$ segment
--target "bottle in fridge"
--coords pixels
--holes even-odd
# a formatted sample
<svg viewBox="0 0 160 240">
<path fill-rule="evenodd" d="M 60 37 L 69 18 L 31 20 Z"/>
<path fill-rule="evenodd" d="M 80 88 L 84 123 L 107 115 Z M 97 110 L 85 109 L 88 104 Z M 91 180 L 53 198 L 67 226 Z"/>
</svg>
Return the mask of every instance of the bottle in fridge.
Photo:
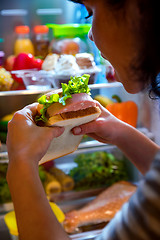
<svg viewBox="0 0 160 240">
<path fill-rule="evenodd" d="M 49 29 L 46 25 L 39 25 L 35 26 L 33 30 L 34 30 L 34 39 L 33 43 L 34 43 L 35 56 L 40 57 L 43 59 L 47 56 L 48 53 L 49 41 L 48 35 Z"/>
<path fill-rule="evenodd" d="M 18 55 L 20 53 L 30 53 L 34 55 L 34 47 L 32 42 L 29 36 L 30 30 L 31 29 L 27 26 L 16 26 L 15 31 L 16 35 L 17 35 L 14 46 L 14 55 Z"/>
</svg>

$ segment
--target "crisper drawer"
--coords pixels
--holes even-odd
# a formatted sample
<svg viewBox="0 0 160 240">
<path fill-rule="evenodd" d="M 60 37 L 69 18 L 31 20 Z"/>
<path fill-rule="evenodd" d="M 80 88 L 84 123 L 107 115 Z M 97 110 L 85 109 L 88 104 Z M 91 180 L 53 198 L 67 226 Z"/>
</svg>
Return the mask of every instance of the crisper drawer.
<svg viewBox="0 0 160 240">
<path fill-rule="evenodd" d="M 56 202 L 60 207 L 64 213 L 66 213 L 80 209 L 89 204 L 100 194 L 108 187 L 99 187 L 95 189 L 91 188 L 87 190 L 74 191 L 61 193 L 62 194 L 50 194 L 50 201 Z M 99 143 L 95 141 L 85 142 L 80 144 L 77 151 L 69 155 L 55 160 L 56 167 L 62 170 L 68 174 L 76 165 L 74 159 L 82 155 L 92 154 L 98 152 L 105 152 L 113 154 L 118 160 L 122 159 L 123 155 L 121 151 L 114 146 Z M 94 239 L 101 233 L 103 229 L 107 224 L 107 222 L 103 222 L 101 223 L 84 225 L 76 228 L 74 233 L 70 234 L 71 239 L 79 239 L 83 240 L 88 239 Z M 125 158 L 126 168 L 127 173 L 128 171 L 128 181 L 133 182 L 137 182 L 139 178 L 139 173 L 133 165 Z"/>
</svg>

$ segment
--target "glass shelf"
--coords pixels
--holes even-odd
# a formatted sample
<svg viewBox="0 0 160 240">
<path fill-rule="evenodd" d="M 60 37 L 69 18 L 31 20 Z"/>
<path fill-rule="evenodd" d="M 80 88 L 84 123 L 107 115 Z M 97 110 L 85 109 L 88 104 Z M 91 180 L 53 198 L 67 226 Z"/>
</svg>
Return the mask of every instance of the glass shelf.
<svg viewBox="0 0 160 240">
<path fill-rule="evenodd" d="M 8 91 L 0 91 L 0 97 L 7 96 L 11 96 L 26 95 L 38 94 L 48 92 L 53 90 L 56 88 L 52 88 L 48 90 L 24 90 Z M 122 86 L 122 84 L 118 82 L 115 82 L 111 83 L 107 83 L 93 84 L 89 85 L 89 88 L 92 89 L 100 89 L 105 88 L 118 87 Z"/>
</svg>

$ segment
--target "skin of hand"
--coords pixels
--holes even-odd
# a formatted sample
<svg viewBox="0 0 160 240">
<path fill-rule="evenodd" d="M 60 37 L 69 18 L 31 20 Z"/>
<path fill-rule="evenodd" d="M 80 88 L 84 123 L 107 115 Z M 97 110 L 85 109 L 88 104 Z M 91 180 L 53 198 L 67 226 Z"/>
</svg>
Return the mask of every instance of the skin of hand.
<svg viewBox="0 0 160 240">
<path fill-rule="evenodd" d="M 95 101 L 97 106 L 101 109 L 101 113 L 99 117 L 95 120 L 86 124 L 76 127 L 72 129 L 73 134 L 78 135 L 86 134 L 91 137 L 98 141 L 103 142 L 101 143 L 115 144 L 116 142 L 117 131 L 117 127 L 121 126 L 123 123 L 117 118 L 112 115 L 107 109 L 102 106 L 99 102 Z"/>
<path fill-rule="evenodd" d="M 59 136 L 63 133 L 64 129 L 65 128 L 53 127 L 41 127 L 36 125 L 34 121 L 34 116 L 36 115 L 37 111 L 37 107 L 38 103 L 35 103 L 30 105 L 15 113 L 11 121 L 9 122 L 8 127 L 7 145 L 10 162 L 12 162 L 12 159 L 18 159 L 22 157 L 20 156 L 25 156 L 25 159 L 31 159 L 38 164 L 39 161 L 43 156 L 46 152 L 49 146 L 52 139 Z"/>
<path fill-rule="evenodd" d="M 73 134 L 78 135 L 82 135 L 86 134 L 91 137 L 101 142 L 116 145 L 128 158 L 139 170 L 143 175 L 149 170 L 151 162 L 152 162 L 156 153 L 160 150 L 159 146 L 152 141 L 138 130 L 128 124 L 127 124 L 113 116 L 108 110 L 103 107 L 97 102 L 97 106 L 99 106 L 101 110 L 101 115 L 95 120 L 86 124 L 76 127 L 72 129 Z"/>
</svg>

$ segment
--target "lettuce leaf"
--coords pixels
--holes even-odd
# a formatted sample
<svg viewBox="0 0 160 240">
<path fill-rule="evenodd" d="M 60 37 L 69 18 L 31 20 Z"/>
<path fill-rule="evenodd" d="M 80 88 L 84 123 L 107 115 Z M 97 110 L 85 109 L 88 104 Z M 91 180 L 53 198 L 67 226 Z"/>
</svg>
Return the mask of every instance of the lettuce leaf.
<svg viewBox="0 0 160 240">
<path fill-rule="evenodd" d="M 72 75 L 68 83 L 69 84 L 64 83 L 60 84 L 62 85 L 62 97 L 59 96 L 59 94 L 52 94 L 48 99 L 45 94 L 38 99 L 38 103 L 43 105 L 43 108 L 40 110 L 41 116 L 36 116 L 35 120 L 36 122 L 41 121 L 45 122 L 47 121 L 46 114 L 47 108 L 53 104 L 54 103 L 58 102 L 62 104 L 63 105 L 65 105 L 68 98 L 72 98 L 72 94 L 81 93 L 86 93 L 90 95 L 90 89 L 88 86 L 90 75 L 86 74 L 82 75 L 84 76 L 76 77 L 78 76 L 72 77 Z"/>
</svg>

